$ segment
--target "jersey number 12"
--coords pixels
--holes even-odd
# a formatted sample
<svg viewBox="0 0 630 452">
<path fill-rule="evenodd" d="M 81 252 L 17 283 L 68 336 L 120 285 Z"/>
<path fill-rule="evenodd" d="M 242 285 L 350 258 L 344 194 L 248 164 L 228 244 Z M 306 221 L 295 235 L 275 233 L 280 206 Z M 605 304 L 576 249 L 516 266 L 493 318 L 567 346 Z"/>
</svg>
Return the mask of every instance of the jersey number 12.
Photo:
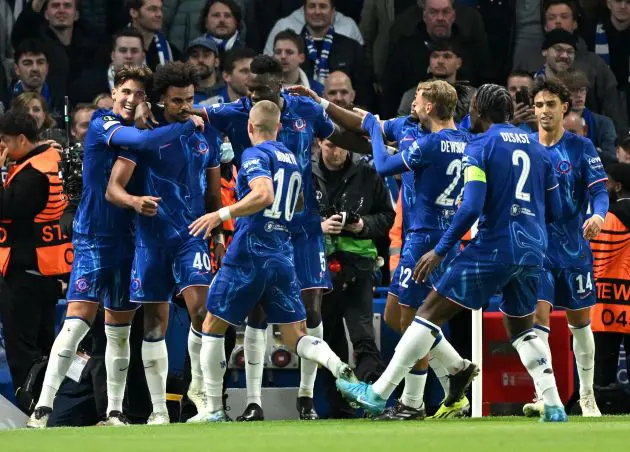
<svg viewBox="0 0 630 452">
<path fill-rule="evenodd" d="M 292 221 L 301 188 L 302 180 L 301 175 L 298 171 L 294 171 L 290 176 L 287 184 L 286 191 L 284 186 L 285 180 L 284 176 L 285 172 L 284 168 L 280 168 L 274 175 L 274 200 L 271 207 L 264 210 L 263 215 L 266 217 L 277 220 L 284 214 L 284 219 L 288 222 Z M 284 209 L 281 208 L 282 204 L 284 200 Z"/>
</svg>

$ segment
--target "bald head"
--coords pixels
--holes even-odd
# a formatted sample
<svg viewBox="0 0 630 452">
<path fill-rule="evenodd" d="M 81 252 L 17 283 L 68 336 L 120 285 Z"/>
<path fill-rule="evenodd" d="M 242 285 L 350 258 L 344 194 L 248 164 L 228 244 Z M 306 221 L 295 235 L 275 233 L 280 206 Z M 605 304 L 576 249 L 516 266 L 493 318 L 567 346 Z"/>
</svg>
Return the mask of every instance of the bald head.
<svg viewBox="0 0 630 452">
<path fill-rule="evenodd" d="M 248 126 L 248 133 L 253 144 L 257 144 L 264 141 L 271 140 L 275 140 L 280 127 L 280 117 L 281 113 L 279 107 L 273 102 L 266 100 L 262 100 L 254 104 L 250 112 Z"/>
<path fill-rule="evenodd" d="M 576 135 L 583 136 L 585 135 L 584 126 L 585 126 L 585 122 L 581 115 L 577 112 L 571 111 L 565 116 L 564 121 L 564 128 L 569 131 L 576 134 Z"/>
<path fill-rule="evenodd" d="M 326 80 L 324 91 L 324 98 L 338 105 L 343 108 L 349 109 L 352 108 L 355 97 L 355 91 L 353 90 L 352 83 L 348 75 L 340 71 L 335 71 L 330 74 Z"/>
</svg>

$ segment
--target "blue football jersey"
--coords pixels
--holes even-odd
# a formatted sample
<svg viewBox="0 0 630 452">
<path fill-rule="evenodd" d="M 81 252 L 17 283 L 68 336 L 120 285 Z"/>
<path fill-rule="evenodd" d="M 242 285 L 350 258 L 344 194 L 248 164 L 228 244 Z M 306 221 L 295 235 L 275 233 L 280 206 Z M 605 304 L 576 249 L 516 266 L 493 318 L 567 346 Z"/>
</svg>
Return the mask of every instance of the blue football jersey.
<svg viewBox="0 0 630 452">
<path fill-rule="evenodd" d="M 83 171 L 83 183 L 81 200 L 73 221 L 73 230 L 80 234 L 95 236 L 124 236 L 132 234 L 132 228 L 133 210 L 120 208 L 106 201 L 105 194 L 112 168 L 120 150 L 110 145 L 110 140 L 112 136 L 119 128 L 123 127 L 122 118 L 111 111 L 99 109 L 93 115 L 84 140 Z"/>
<path fill-rule="evenodd" d="M 281 128 L 277 140 L 282 143 L 295 155 L 302 174 L 302 183 L 304 188 L 305 207 L 302 213 L 296 213 L 294 225 L 298 226 L 305 223 L 320 224 L 319 210 L 312 181 L 311 156 L 311 148 L 316 138 L 328 138 L 334 131 L 334 125 L 322 107 L 307 97 L 282 94 L 285 103 L 281 115 Z M 253 105 L 249 98 L 245 97 L 231 103 L 219 104 L 204 108 L 210 123 L 229 138 L 235 154 L 234 163 L 238 168 L 241 164 L 242 155 L 245 149 L 252 147 L 247 131 L 247 123 L 250 111 Z"/>
<path fill-rule="evenodd" d="M 542 265 L 543 259 L 547 245 L 547 232 L 545 220 L 545 197 L 546 190 L 556 189 L 558 185 L 551 162 L 544 147 L 533 138 L 517 127 L 507 124 L 494 124 L 486 133 L 476 136 L 467 144 L 464 160 L 465 181 L 480 181 L 486 183 L 486 193 L 482 214 L 479 221 L 478 232 L 473 241 L 487 250 L 487 259 L 517 265 Z"/>
<path fill-rule="evenodd" d="M 202 133 L 196 130 L 190 133 L 184 134 L 162 146 L 155 152 L 140 154 L 131 150 L 121 152 L 121 157 L 136 162 L 135 174 L 137 191 L 141 195 L 160 197 L 157 216 L 152 217 L 137 215 L 136 245 L 155 247 L 176 245 L 183 239 L 190 238 L 188 225 L 205 213 L 206 170 L 220 166 L 218 145 L 209 145 Z"/>
<path fill-rule="evenodd" d="M 559 182 L 560 195 L 562 202 L 562 218 L 547 227 L 549 235 L 549 246 L 547 252 L 548 264 L 552 267 L 557 267 L 561 268 L 587 265 L 592 264 L 592 254 L 589 242 L 583 236 L 582 228 L 590 201 L 589 188 L 597 183 L 606 181 L 607 177 L 600 158 L 594 146 L 590 140 L 566 131 L 558 143 L 546 148 Z M 532 135 L 533 140 L 539 141 L 538 133 Z"/>
<path fill-rule="evenodd" d="M 409 230 L 418 231 L 443 231 L 447 230 L 455 213 L 455 202 L 463 187 L 462 159 L 466 145 L 470 139 L 470 135 L 467 131 L 450 129 L 445 129 L 438 132 L 425 135 L 416 140 L 402 151 L 402 157 L 407 167 L 413 171 L 414 179 L 415 202 L 412 211 L 412 222 Z"/>
<path fill-rule="evenodd" d="M 391 119 L 384 121 L 383 128 L 385 137 L 389 141 L 397 141 L 400 153 L 416 141 L 416 139 L 427 134 L 421 127 L 419 123 L 410 116 L 404 116 Z M 406 172 L 401 175 L 401 192 L 400 192 L 403 217 L 403 237 L 412 225 L 413 221 L 413 216 L 412 211 L 415 200 L 414 177 L 413 172 Z"/>
<path fill-rule="evenodd" d="M 263 257 L 270 254 L 285 254 L 291 256 L 293 251 L 288 227 L 295 215 L 296 204 L 303 190 L 302 171 L 298 164 L 296 156 L 281 143 L 274 141 L 268 141 L 244 150 L 241 156 L 241 165 L 237 177 L 237 198 L 240 200 L 250 192 L 250 183 L 255 179 L 263 177 L 272 179 L 274 187 L 274 200 L 271 206 L 250 216 L 237 218 L 234 236 L 223 263 L 250 266 L 254 265 L 252 258 Z"/>
</svg>

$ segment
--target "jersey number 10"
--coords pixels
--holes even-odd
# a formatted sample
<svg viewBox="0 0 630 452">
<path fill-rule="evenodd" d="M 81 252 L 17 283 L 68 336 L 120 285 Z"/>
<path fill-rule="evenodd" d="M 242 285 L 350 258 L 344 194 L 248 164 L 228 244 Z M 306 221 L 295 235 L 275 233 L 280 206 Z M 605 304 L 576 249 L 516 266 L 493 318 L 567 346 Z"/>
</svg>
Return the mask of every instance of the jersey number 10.
<svg viewBox="0 0 630 452">
<path fill-rule="evenodd" d="M 265 217 L 277 220 L 284 214 L 284 219 L 288 222 L 292 221 L 301 188 L 302 181 L 301 174 L 297 171 L 292 172 L 289 178 L 286 189 L 286 194 L 284 185 L 285 181 L 285 170 L 282 168 L 275 173 L 273 178 L 274 182 L 274 200 L 271 207 L 264 210 L 263 214 Z"/>
</svg>

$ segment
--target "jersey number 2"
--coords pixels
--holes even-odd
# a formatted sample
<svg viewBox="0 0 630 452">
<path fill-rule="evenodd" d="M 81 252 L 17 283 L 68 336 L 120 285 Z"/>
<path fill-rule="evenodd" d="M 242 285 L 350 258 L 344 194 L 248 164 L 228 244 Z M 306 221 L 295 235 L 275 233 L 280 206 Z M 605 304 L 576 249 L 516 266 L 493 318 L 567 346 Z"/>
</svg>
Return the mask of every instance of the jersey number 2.
<svg viewBox="0 0 630 452">
<path fill-rule="evenodd" d="M 521 166 L 522 167 L 520 175 L 516 185 L 515 198 L 522 201 L 530 202 L 531 198 L 530 193 L 525 192 L 523 191 L 524 187 L 529 175 L 531 164 L 530 159 L 528 154 L 521 150 L 515 150 L 512 155 L 512 164 L 517 167 Z"/>
<path fill-rule="evenodd" d="M 275 183 L 274 192 L 274 200 L 271 207 L 263 211 L 263 216 L 278 220 L 284 214 L 284 218 L 288 223 L 292 220 L 300 192 L 302 180 L 300 173 L 295 170 L 291 175 L 288 182 L 288 186 L 286 192 L 286 198 L 284 206 L 284 213 L 281 209 L 281 204 L 283 200 L 284 186 L 284 178 L 285 170 L 282 168 L 275 173 L 273 178 Z"/>
</svg>

